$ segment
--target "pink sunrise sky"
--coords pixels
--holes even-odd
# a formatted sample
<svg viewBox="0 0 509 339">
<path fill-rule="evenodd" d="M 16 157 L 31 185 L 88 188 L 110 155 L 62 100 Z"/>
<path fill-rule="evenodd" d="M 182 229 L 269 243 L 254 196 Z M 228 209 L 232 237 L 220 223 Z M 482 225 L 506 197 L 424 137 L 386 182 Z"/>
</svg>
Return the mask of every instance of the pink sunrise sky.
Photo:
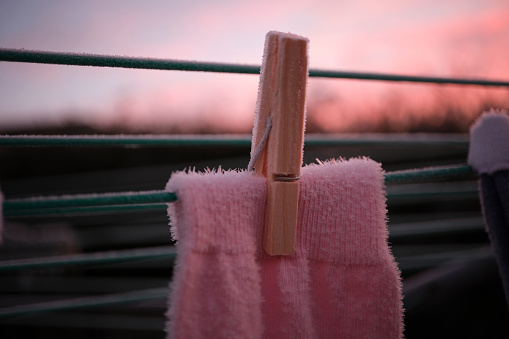
<svg viewBox="0 0 509 339">
<path fill-rule="evenodd" d="M 15 0 L 2 0 L 0 4 L 0 47 L 67 52 L 75 52 L 250 64 L 260 64 L 265 34 L 272 29 L 307 36 L 310 41 L 310 68 L 455 77 L 509 79 L 509 2 L 505 0 L 437 0 L 283 1 L 195 1 L 145 1 L 53 0 L 42 2 Z M 149 71 L 0 62 L 0 131 L 8 131 L 14 127 L 74 121 L 100 126 L 123 124 L 135 130 L 162 132 L 172 129 L 191 133 L 204 126 L 211 132 L 249 132 L 253 122 L 259 76 L 165 71 Z M 390 131 L 407 131 L 410 125 L 421 120 L 440 125 L 452 109 L 466 126 L 486 103 L 509 108 L 509 90 L 472 87 L 442 86 L 321 79 L 310 79 L 308 91 L 308 120 L 323 132 L 342 132 L 375 131 L 380 124 L 390 125 Z"/>
</svg>

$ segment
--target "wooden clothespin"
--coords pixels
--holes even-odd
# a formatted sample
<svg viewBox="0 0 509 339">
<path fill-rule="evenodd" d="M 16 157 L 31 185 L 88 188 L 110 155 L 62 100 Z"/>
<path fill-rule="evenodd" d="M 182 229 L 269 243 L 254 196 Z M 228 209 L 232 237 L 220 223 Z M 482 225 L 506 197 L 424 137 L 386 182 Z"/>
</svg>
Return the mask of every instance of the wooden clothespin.
<svg viewBox="0 0 509 339">
<path fill-rule="evenodd" d="M 308 72 L 308 39 L 297 35 L 277 32 L 269 32 L 266 36 L 264 54 L 259 87 L 257 109 L 252 144 L 252 158 L 254 151 L 262 141 L 268 123 L 272 125 L 264 146 L 260 151 L 254 163 L 255 173 L 267 177 L 267 204 L 265 214 L 265 220 L 263 242 L 264 249 L 270 255 L 289 255 L 294 253 L 295 245 L 298 209 L 300 168 L 302 164 L 307 80 Z"/>
</svg>

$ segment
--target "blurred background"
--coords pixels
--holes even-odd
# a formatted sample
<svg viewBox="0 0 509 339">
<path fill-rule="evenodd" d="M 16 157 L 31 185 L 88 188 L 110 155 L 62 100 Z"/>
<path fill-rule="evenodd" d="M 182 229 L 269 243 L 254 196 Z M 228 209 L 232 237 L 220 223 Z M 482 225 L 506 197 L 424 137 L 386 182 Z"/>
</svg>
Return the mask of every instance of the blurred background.
<svg viewBox="0 0 509 339">
<path fill-rule="evenodd" d="M 509 63 L 505 50 L 509 36 L 509 3 L 504 0 L 438 0 L 342 1 L 154 1 L 28 1 L 2 0 L 0 4 L 0 47 L 63 52 L 103 54 L 260 65 L 265 34 L 271 30 L 296 33 L 310 38 L 310 67 L 320 69 L 473 78 L 508 79 Z M 237 75 L 134 70 L 11 63 L 1 62 L 0 70 L 0 132 L 38 126 L 83 125 L 102 130 L 115 129 L 135 132 L 168 133 L 247 133 L 251 131 L 259 78 L 254 75 Z M 347 132 L 466 131 L 474 116 L 487 107 L 509 107 L 507 91 L 498 89 L 321 79 L 309 79 L 308 132 Z"/>
<path fill-rule="evenodd" d="M 506 0 L 270 1 L 115 1 L 46 1 L 0 0 L 0 47 L 74 53 L 85 53 L 260 65 L 265 35 L 270 29 L 295 33 L 310 38 L 310 68 L 318 69 L 451 77 L 508 80 L 509 4 Z M 6 199 L 69 194 L 162 190 L 172 172 L 190 168 L 245 168 L 249 160 L 249 143 L 254 114 L 259 76 L 251 75 L 121 69 L 0 62 L 0 134 L 207 134 L 239 134 L 240 144 L 227 146 L 73 147 L 0 147 L 0 187 Z M 496 264 L 484 226 L 475 174 L 467 174 L 451 179 L 388 185 L 389 240 L 403 276 L 406 338 L 508 338 L 509 330 L 508 313 Z M 487 108 L 509 108 L 508 88 L 309 78 L 306 132 L 307 139 L 333 138 L 341 143 L 327 146 L 305 145 L 304 163 L 340 157 L 370 156 L 388 171 L 466 163 L 469 125 Z M 83 337 L 118 338 L 164 338 L 167 285 L 173 273 L 171 257 L 111 263 L 87 263 L 0 271 L 0 329 L 11 338 Z M 0 260 L 44 258 L 54 256 L 99 254 L 110 251 L 173 249 L 165 207 L 150 210 L 109 213 L 70 212 L 34 217 L 6 217 Z M 17 306 L 81 298 L 97 301 L 98 297 L 130 292 L 141 295 L 141 301 L 3 316 L 1 311 Z M 142 299 L 155 288 L 163 297 Z"/>
</svg>

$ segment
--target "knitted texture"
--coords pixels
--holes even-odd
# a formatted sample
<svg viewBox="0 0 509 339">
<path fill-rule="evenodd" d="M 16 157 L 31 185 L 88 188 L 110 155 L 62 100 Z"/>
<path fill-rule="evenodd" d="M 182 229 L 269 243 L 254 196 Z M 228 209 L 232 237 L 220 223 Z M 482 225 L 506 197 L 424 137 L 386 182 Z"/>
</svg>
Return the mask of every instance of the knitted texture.
<svg viewBox="0 0 509 339">
<path fill-rule="evenodd" d="M 399 271 L 387 243 L 386 204 L 382 170 L 379 164 L 368 159 L 353 159 L 349 161 L 335 161 L 304 167 L 301 172 L 296 247 L 296 254 L 288 256 L 268 256 L 262 249 L 262 239 L 266 194 L 265 178 L 255 176 L 252 172 L 176 173 L 169 181 L 166 189 L 177 192 L 178 202 L 169 208 L 172 232 L 177 239 L 177 258 L 169 300 L 167 331 L 168 337 L 185 338 L 401 338 L 403 333 L 401 290 Z"/>
<path fill-rule="evenodd" d="M 468 157 L 468 163 L 474 167 L 479 174 L 486 173 L 491 174 L 500 170 L 509 170 L 509 117 L 505 111 L 498 111 L 492 109 L 481 116 L 472 126 L 470 132 L 470 145 Z"/>
</svg>

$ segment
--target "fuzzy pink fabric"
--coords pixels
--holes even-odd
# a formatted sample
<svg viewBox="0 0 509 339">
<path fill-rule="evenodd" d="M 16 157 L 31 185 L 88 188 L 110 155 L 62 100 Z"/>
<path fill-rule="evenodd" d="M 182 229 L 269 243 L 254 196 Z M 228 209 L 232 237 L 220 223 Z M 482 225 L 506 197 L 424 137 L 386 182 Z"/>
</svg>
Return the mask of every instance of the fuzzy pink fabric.
<svg viewBox="0 0 509 339">
<path fill-rule="evenodd" d="M 379 164 L 368 159 L 354 159 L 347 161 L 333 161 L 318 165 L 305 166 L 301 171 L 296 253 L 290 256 L 267 256 L 261 247 L 266 195 L 265 179 L 248 172 L 177 173 L 173 175 L 167 186 L 167 190 L 177 192 L 178 200 L 169 210 L 173 234 L 178 239 L 177 248 L 178 253 L 169 300 L 167 331 L 169 338 L 401 338 L 403 330 L 402 298 L 399 271 L 387 243 L 386 204 L 382 170 Z"/>
</svg>

